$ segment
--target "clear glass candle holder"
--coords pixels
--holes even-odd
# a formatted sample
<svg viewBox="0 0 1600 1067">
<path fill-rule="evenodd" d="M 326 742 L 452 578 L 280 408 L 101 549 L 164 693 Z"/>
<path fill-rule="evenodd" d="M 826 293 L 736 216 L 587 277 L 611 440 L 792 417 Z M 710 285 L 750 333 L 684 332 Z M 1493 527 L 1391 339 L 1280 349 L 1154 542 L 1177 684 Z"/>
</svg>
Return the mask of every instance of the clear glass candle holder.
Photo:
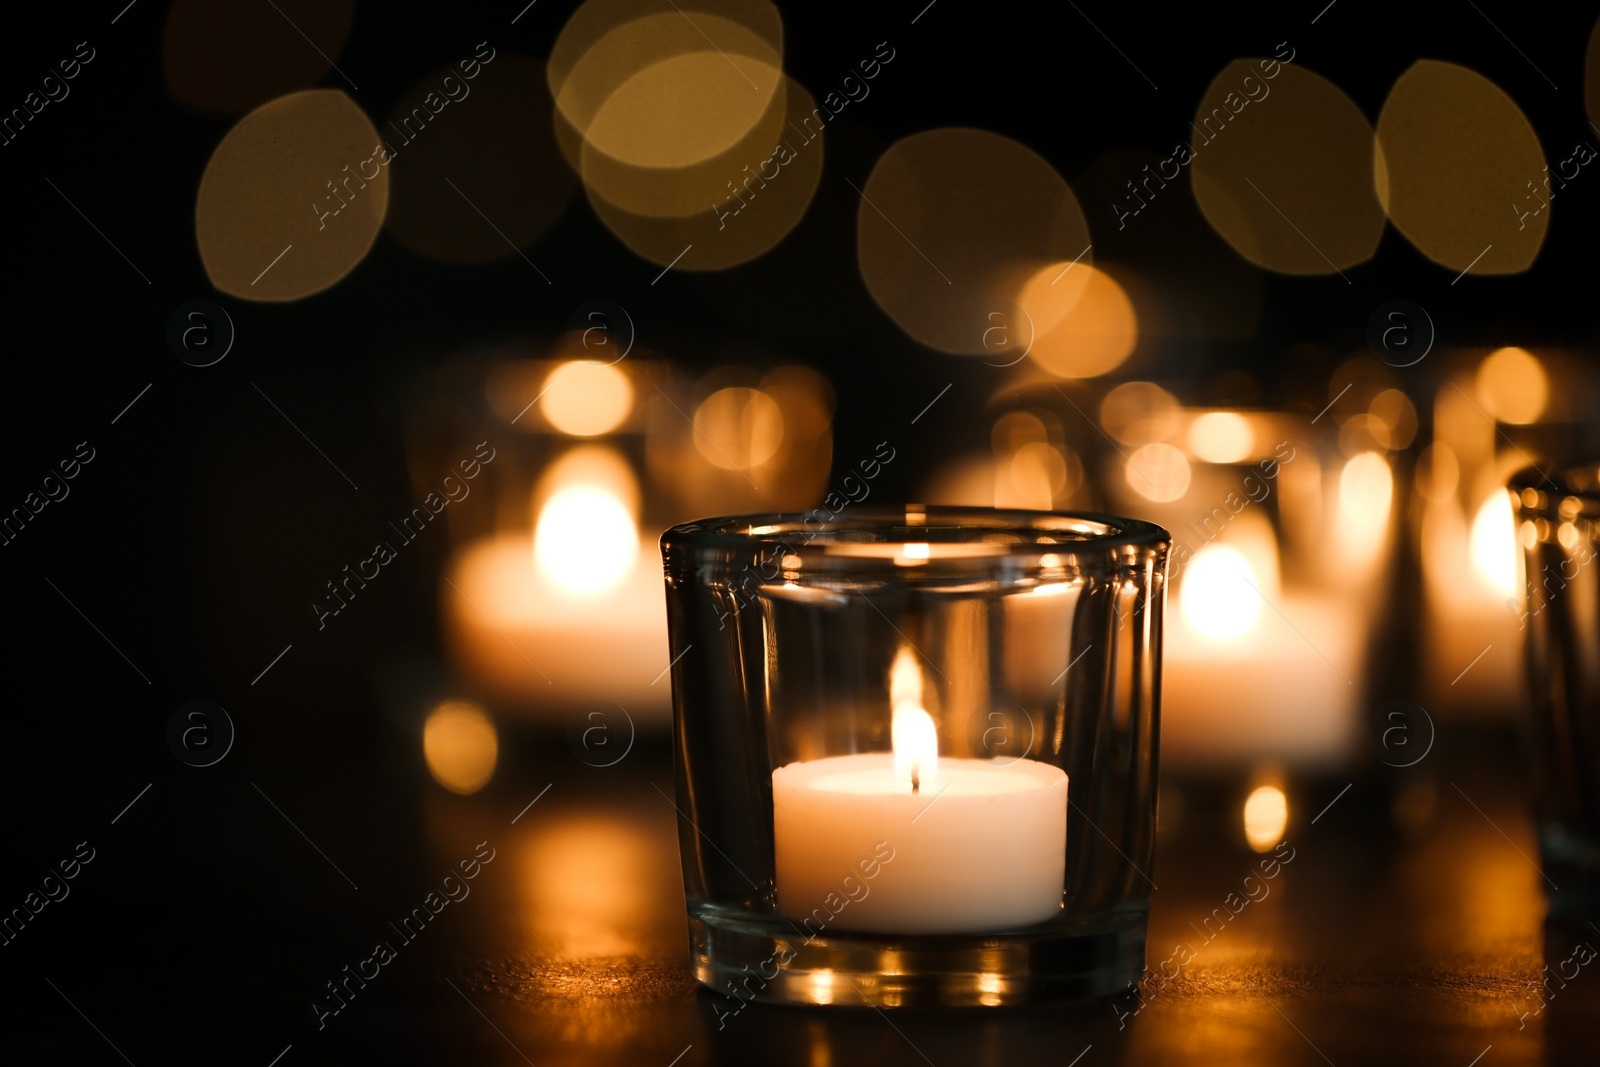
<svg viewBox="0 0 1600 1067">
<path fill-rule="evenodd" d="M 1529 720 L 1536 775 L 1536 810 L 1542 865 L 1550 902 L 1550 918 L 1563 923 L 1587 921 L 1600 911 L 1600 712 L 1600 569 L 1594 565 L 1600 554 L 1600 460 L 1555 470 L 1553 479 L 1537 468 L 1523 470 L 1512 477 L 1509 488 L 1517 511 L 1517 536 L 1523 551 L 1524 595 L 1508 603 L 1525 635 L 1525 653 L 1532 714 Z"/>
<path fill-rule="evenodd" d="M 694 965 L 701 983 L 742 1000 L 889 1006 L 1022 1004 L 1114 994 L 1141 976 L 1153 870 L 1162 610 L 1169 536 L 1152 523 L 1100 515 L 917 506 L 862 507 L 843 512 L 725 518 L 675 527 L 663 535 L 675 725 L 676 799 Z"/>
</svg>

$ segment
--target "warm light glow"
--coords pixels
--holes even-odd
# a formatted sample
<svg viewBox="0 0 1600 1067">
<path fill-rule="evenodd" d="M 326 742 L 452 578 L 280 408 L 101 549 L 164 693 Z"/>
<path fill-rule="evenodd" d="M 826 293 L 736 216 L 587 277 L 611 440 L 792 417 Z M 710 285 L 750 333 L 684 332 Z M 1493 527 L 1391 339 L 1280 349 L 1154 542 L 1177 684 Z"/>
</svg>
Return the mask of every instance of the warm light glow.
<svg viewBox="0 0 1600 1067">
<path fill-rule="evenodd" d="M 997 456 L 1002 458 L 1012 455 L 1027 444 L 1046 443 L 1049 439 L 1049 432 L 1043 421 L 1037 414 L 1027 411 L 1011 411 L 997 419 L 991 431 L 991 443 Z"/>
<path fill-rule="evenodd" d="M 1353 456 L 1345 465 L 1339 478 L 1338 542 L 1346 557 L 1356 563 L 1371 563 L 1386 541 L 1393 494 L 1393 476 L 1388 463 L 1380 453 L 1369 451 Z"/>
<path fill-rule="evenodd" d="M 1072 469 L 1076 462 L 1069 466 L 1067 458 L 1054 446 L 1045 442 L 1033 442 L 1023 446 L 1012 455 L 1006 472 L 1016 493 L 1015 499 L 1007 494 L 1005 504 L 1034 509 L 1050 509 L 1057 498 L 1065 496 L 1081 478 L 1081 472 Z"/>
<path fill-rule="evenodd" d="M 773 248 L 799 223 L 815 193 L 823 165 L 827 134 L 819 134 L 813 112 L 819 105 L 799 83 L 784 75 L 782 92 L 773 94 L 760 122 L 724 153 L 686 168 L 637 167 L 617 160 L 574 134 L 588 202 L 604 225 L 636 254 L 675 272 L 720 270 L 752 260 Z M 811 129 L 809 141 L 792 132 Z M 668 16 L 686 24 L 680 12 Z M 557 121 L 558 140 L 564 125 Z"/>
<path fill-rule="evenodd" d="M 1382 391 L 1374 397 L 1368 408 L 1369 414 L 1378 422 L 1374 428 L 1374 435 L 1385 448 L 1393 450 L 1403 449 L 1410 445 L 1417 431 L 1418 419 L 1414 404 L 1406 394 L 1398 389 L 1391 388 Z"/>
<path fill-rule="evenodd" d="M 764 463 L 776 453 L 784 437 L 784 421 L 781 409 L 775 401 L 759 390 L 741 387 L 729 387 L 715 391 L 701 403 L 694 415 L 694 440 L 697 450 L 709 463 L 726 470 L 746 470 Z"/>
<path fill-rule="evenodd" d="M 969 127 L 924 130 L 895 142 L 881 155 L 863 187 L 857 214 L 857 256 L 862 280 L 880 308 L 916 341 L 943 352 L 981 356 L 994 366 L 1013 363 L 1032 341 L 1035 358 L 1044 335 L 1061 333 L 1084 300 L 1074 301 L 1073 289 L 1089 282 L 1093 254 L 1088 223 L 1072 189 L 1051 164 L 1032 149 L 998 134 Z M 1049 275 L 1030 288 L 1029 281 L 1053 266 Z"/>
<path fill-rule="evenodd" d="M 626 374 L 613 365 L 579 360 L 562 364 L 552 371 L 544 385 L 541 398 L 541 408 L 548 421 L 561 432 L 577 436 L 595 436 L 613 431 L 628 415 L 633 403 L 633 388 Z"/>
<path fill-rule="evenodd" d="M 1460 466 L 1454 452 L 1447 443 L 1438 442 L 1428 446 L 1419 457 L 1416 468 L 1416 483 L 1419 490 L 1429 502 L 1440 503 L 1452 498 L 1458 485 L 1460 476 Z"/>
<path fill-rule="evenodd" d="M 1108 273 L 1081 263 L 1062 273 L 1069 264 L 1050 264 L 1036 275 L 1032 287 L 1037 288 L 1045 276 L 1058 276 L 1057 290 L 1072 280 L 1080 291 L 1068 294 L 1073 301 L 1065 311 L 1054 312 L 1057 321 L 1051 329 L 1039 328 L 1029 353 L 1033 360 L 1054 375 L 1071 378 L 1087 378 L 1105 374 L 1123 363 L 1136 347 L 1139 333 L 1136 309 L 1121 285 Z M 1072 275 L 1082 273 L 1075 281 Z"/>
<path fill-rule="evenodd" d="M 913 559 L 921 559 L 925 560 L 930 558 L 930 545 L 927 543 L 906 543 L 902 553 L 906 558 Z"/>
<path fill-rule="evenodd" d="M 764 117 L 775 94 L 783 90 L 783 74 L 771 57 L 729 56 L 710 48 L 665 58 L 635 71 L 620 84 L 597 110 L 585 134 L 590 145 L 614 159 L 641 168 L 684 168 L 710 159 L 734 147 Z"/>
<path fill-rule="evenodd" d="M 927 790 L 936 777 L 938 757 L 937 726 L 922 704 L 922 676 L 913 652 L 909 647 L 901 646 L 890 671 L 890 691 L 892 711 L 891 736 L 896 780 L 908 790 L 919 791 Z"/>
<path fill-rule="evenodd" d="M 1178 500 L 1187 492 L 1191 479 L 1190 465 L 1182 451 L 1172 445 L 1161 442 L 1154 442 L 1140 447 L 1127 457 L 1125 475 L 1126 483 L 1135 491 L 1150 501 L 1162 503 Z"/>
<path fill-rule="evenodd" d="M 580 444 L 565 451 L 547 467 L 536 484 L 533 496 L 534 520 L 546 500 L 558 490 L 576 486 L 604 489 L 617 497 L 637 521 L 639 513 L 640 491 L 637 477 L 625 456 L 613 446 L 602 444 Z"/>
<path fill-rule="evenodd" d="M 1515 524 L 1509 497 L 1501 492 L 1494 492 L 1481 504 L 1473 520 L 1469 537 L 1469 555 L 1476 575 L 1499 595 L 1509 597 L 1519 592 Z"/>
<path fill-rule="evenodd" d="M 613 962 L 650 950 L 658 923 L 671 921 L 668 901 L 676 874 L 676 850 L 657 833 L 647 831 L 633 811 L 592 804 L 590 813 L 570 816 L 548 811 L 529 831 L 525 843 L 499 842 L 501 862 L 515 865 L 517 897 L 515 911 L 530 947 L 568 960 Z M 598 987 L 602 980 L 592 978 L 588 980 Z M 528 826 L 527 818 L 516 829 Z"/>
<path fill-rule="evenodd" d="M 1491 353 L 1478 368 L 1476 378 L 1477 400 L 1487 411 L 1502 422 L 1517 424 L 1532 423 L 1544 413 L 1548 399 L 1548 380 L 1540 361 L 1524 349 L 1507 346 Z"/>
<path fill-rule="evenodd" d="M 1235 637 L 1249 630 L 1255 623 L 1262 610 L 1258 576 L 1246 557 L 1235 548 L 1221 544 L 1211 544 L 1197 552 L 1184 570 L 1179 595 L 1181 614 L 1191 629 L 1205 636 L 1221 639 Z"/>
<path fill-rule="evenodd" d="M 1378 118 L 1375 172 L 1377 192 L 1394 226 L 1425 255 L 1450 271 L 1482 275 L 1515 273 L 1531 267 L 1543 243 L 1554 208 L 1534 192 L 1546 163 L 1537 133 L 1515 101 L 1498 86 L 1466 66 L 1422 58 L 1396 80 Z"/>
<path fill-rule="evenodd" d="M 534 534 L 534 555 L 540 571 L 560 588 L 571 593 L 594 595 L 608 591 L 618 585 L 633 567 L 639 550 L 638 533 L 632 516 L 623 501 L 607 489 L 583 485 L 561 488 L 551 495 L 541 510 Z"/>
<path fill-rule="evenodd" d="M 727 150 L 752 123 L 778 89 L 769 71 L 782 66 L 782 27 L 777 9 L 763 0 L 717 4 L 715 13 L 702 6 L 692 20 L 652 4 L 623 1 L 582 4 L 563 28 L 549 55 L 547 72 L 561 122 L 577 134 L 637 166 L 678 168 Z M 720 72 L 692 59 L 707 53 L 728 56 Z M 672 147 L 661 143 L 667 134 L 676 134 L 686 142 Z M 750 66 L 748 80 L 734 80 Z"/>
<path fill-rule="evenodd" d="M 1288 807 L 1286 795 L 1278 786 L 1264 785 L 1253 790 L 1246 800 L 1243 809 L 1243 822 L 1245 835 L 1250 846 L 1255 852 L 1265 852 L 1273 848 L 1282 840 L 1288 817 Z"/>
<path fill-rule="evenodd" d="M 359 264 L 369 252 L 383 222 L 389 197 L 389 169 L 375 161 L 373 147 L 382 140 L 363 110 L 341 90 L 317 89 L 289 94 L 263 105 L 240 119 L 216 147 L 202 175 L 195 210 L 195 236 L 203 266 L 213 286 L 233 296 L 254 301 L 293 301 L 331 287 Z"/>
<path fill-rule="evenodd" d="M 1199 458 L 1210 463 L 1236 463 L 1248 457 L 1254 446 L 1254 434 L 1248 421 L 1240 414 L 1229 412 L 1210 412 L 1199 416 L 1191 423 L 1188 433 L 1189 449 Z"/>
<path fill-rule="evenodd" d="M 496 766 L 498 751 L 497 735 L 493 724 L 484 710 L 476 704 L 464 701 L 449 701 L 439 705 L 427 716 L 423 731 L 423 752 L 429 771 L 440 785 L 453 792 L 465 795 L 475 793 L 490 781 Z"/>
<path fill-rule="evenodd" d="M 1374 185 L 1374 131 L 1359 106 L 1335 83 L 1301 65 L 1282 65 L 1270 88 L 1272 104 L 1240 113 L 1250 102 L 1239 95 L 1260 76 L 1257 59 L 1238 59 L 1215 77 L 1199 104 L 1192 124 L 1198 138 L 1190 178 L 1196 204 L 1211 226 L 1243 257 L 1261 267 L 1293 275 L 1331 275 L 1369 259 L 1377 249 L 1386 224 Z"/>
<path fill-rule="evenodd" d="M 1154 383 L 1136 381 L 1122 384 L 1107 393 L 1100 406 L 1100 419 L 1107 432 L 1119 442 L 1135 446 L 1168 439 L 1178 430 L 1180 407 L 1174 395 Z"/>
</svg>

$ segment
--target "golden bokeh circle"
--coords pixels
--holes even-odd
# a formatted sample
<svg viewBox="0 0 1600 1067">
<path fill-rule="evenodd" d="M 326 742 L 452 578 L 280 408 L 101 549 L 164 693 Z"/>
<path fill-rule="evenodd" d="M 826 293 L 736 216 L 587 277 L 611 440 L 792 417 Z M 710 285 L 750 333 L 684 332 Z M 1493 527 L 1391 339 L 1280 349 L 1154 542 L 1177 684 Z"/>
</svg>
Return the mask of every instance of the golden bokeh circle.
<svg viewBox="0 0 1600 1067">
<path fill-rule="evenodd" d="M 1105 374 L 1123 363 L 1135 348 L 1139 334 L 1137 316 L 1131 300 L 1118 282 L 1105 271 L 1081 263 L 1072 268 L 1080 290 L 1075 300 L 1048 331 L 1034 338 L 1029 354 L 1035 362 L 1051 373 L 1061 377 L 1086 378 Z M 1053 264 L 1038 273 L 1040 277 L 1056 272 L 1060 268 Z"/>
<path fill-rule="evenodd" d="M 202 261 L 213 286 L 232 295 L 256 301 L 290 301 L 318 292 L 335 284 L 367 255 L 383 222 L 388 199 L 388 169 L 377 161 L 380 139 L 366 115 L 344 92 L 336 90 L 307 90 L 279 98 L 242 117 L 216 147 L 202 175 L 196 206 L 196 235 Z"/>
<path fill-rule="evenodd" d="M 1552 211 L 1530 190 L 1543 179 L 1545 159 L 1536 133 L 1518 105 L 1494 83 L 1466 67 L 1435 60 L 1420 60 L 1395 82 L 1376 124 L 1381 164 L 1376 171 L 1377 188 L 1389 216 L 1401 233 L 1427 257 L 1450 270 L 1482 275 L 1517 273 L 1532 265 L 1544 241 Z"/>
<path fill-rule="evenodd" d="M 1069 263 L 1090 264 L 1088 226 L 1075 195 L 1054 168 L 1034 151 L 1000 134 L 969 128 L 940 128 L 903 138 L 883 153 L 863 187 L 858 213 L 857 255 L 863 280 L 878 306 L 915 340 L 935 349 L 956 354 L 992 354 L 991 332 L 1000 320 L 1021 319 L 1016 301 L 1036 274 L 1054 263 L 1064 295 L 1048 305 L 1059 319 L 1089 275 L 1087 270 L 1060 271 Z M 1013 327 L 1035 334 L 1019 322 Z"/>
<path fill-rule="evenodd" d="M 814 100 L 798 82 L 786 78 L 784 125 L 794 129 L 776 144 L 746 141 L 727 157 L 718 157 L 716 168 L 686 168 L 712 178 L 722 187 L 720 200 L 707 199 L 703 208 L 681 217 L 648 215 L 613 203 L 591 182 L 584 187 L 592 207 L 605 225 L 636 254 L 660 266 L 689 271 L 721 270 L 749 261 L 772 249 L 798 224 L 812 201 L 822 172 L 825 138 L 812 119 Z M 672 187 L 674 171 L 641 172 L 640 179 L 659 181 L 662 191 Z M 727 184 L 737 182 L 735 192 L 728 192 Z"/>
<path fill-rule="evenodd" d="M 1370 259 L 1378 247 L 1386 220 L 1373 186 L 1374 146 L 1372 127 L 1350 97 L 1333 82 L 1303 67 L 1281 65 L 1274 79 L 1264 79 L 1255 60 L 1240 59 L 1227 66 L 1211 83 L 1196 112 L 1192 181 L 1197 204 L 1211 225 L 1242 257 L 1263 268 L 1294 275 L 1332 274 Z"/>
</svg>

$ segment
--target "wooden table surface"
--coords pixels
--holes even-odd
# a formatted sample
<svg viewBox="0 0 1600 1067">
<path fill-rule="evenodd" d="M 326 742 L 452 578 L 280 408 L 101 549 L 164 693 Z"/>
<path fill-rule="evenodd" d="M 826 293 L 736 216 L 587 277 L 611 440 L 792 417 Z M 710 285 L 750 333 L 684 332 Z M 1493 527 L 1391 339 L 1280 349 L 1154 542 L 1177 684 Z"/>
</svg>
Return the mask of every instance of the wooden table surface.
<svg viewBox="0 0 1600 1067">
<path fill-rule="evenodd" d="M 1598 928 L 1545 932 L 1542 879 L 1519 766 L 1496 738 L 1456 747 L 1386 780 L 1358 774 L 1291 786 L 1287 840 L 1294 853 L 1266 898 L 1200 929 L 1256 864 L 1237 824 L 1195 798 L 1214 794 L 1167 783 L 1149 942 L 1153 967 L 1181 945 L 1191 961 L 1148 997 L 1043 1009 L 915 1012 L 744 1006 L 697 987 L 689 972 L 671 785 L 670 753 L 647 737 L 614 768 L 582 766 L 557 738 L 509 744 L 494 784 L 476 797 L 451 796 L 428 780 L 414 756 L 398 753 L 364 775 L 311 773 L 299 780 L 241 760 L 224 774 L 167 777 L 113 823 L 86 799 L 80 823 L 93 851 L 63 898 L 46 906 L 3 948 L 9 979 L 6 1062 L 307 1064 L 369 1062 L 693 1065 L 1002 1064 L 1468 1064 L 1593 1063 L 1600 1029 L 1600 966 L 1539 986 L 1546 961 L 1554 975 L 1578 944 L 1600 945 Z M 424 926 L 398 927 L 465 859 L 478 874 Z M 349 968 L 376 976 L 346 983 L 343 1008 L 326 992 Z M 387 962 L 371 963 L 379 941 L 394 950 Z"/>
</svg>

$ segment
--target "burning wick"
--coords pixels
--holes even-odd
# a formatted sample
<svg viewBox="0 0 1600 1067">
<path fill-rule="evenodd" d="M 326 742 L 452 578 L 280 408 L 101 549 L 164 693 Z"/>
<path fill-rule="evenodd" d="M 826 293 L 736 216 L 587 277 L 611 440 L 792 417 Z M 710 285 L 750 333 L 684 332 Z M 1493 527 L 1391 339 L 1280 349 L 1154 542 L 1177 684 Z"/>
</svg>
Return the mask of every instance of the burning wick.
<svg viewBox="0 0 1600 1067">
<path fill-rule="evenodd" d="M 911 787 L 914 795 L 920 793 L 920 761 L 914 761 L 911 766 Z"/>
</svg>

